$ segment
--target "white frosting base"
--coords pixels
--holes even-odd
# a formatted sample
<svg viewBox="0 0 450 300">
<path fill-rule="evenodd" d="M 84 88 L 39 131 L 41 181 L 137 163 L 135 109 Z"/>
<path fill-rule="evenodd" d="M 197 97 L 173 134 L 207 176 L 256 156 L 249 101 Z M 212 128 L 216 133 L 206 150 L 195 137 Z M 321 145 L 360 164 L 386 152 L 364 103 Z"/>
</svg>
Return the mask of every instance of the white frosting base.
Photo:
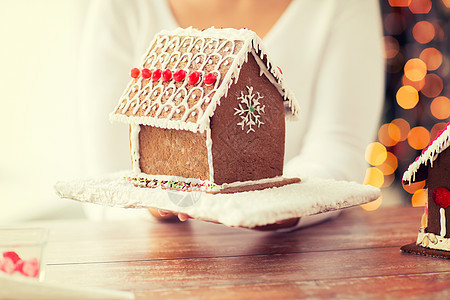
<svg viewBox="0 0 450 300">
<path fill-rule="evenodd" d="M 72 181 L 58 182 L 55 187 L 58 194 L 64 198 L 110 206 L 128 208 L 145 208 L 149 207 L 183 213 L 187 214 L 196 219 L 214 221 L 230 226 L 252 227 L 269 224 L 285 219 L 316 214 L 345 208 L 370 202 L 380 197 L 380 190 L 371 186 L 363 185 L 352 182 L 329 180 L 314 178 L 302 178 L 302 182 L 275 188 L 231 194 L 212 194 L 202 193 L 197 201 L 188 206 L 181 206 L 174 203 L 173 197 L 185 197 L 190 193 L 163 190 L 158 188 L 153 189 L 136 187 L 122 180 L 126 173 L 121 172 L 100 177 L 80 179 Z"/>
<path fill-rule="evenodd" d="M 419 231 L 416 243 L 418 245 L 427 248 L 439 250 L 450 251 L 450 239 L 444 237 L 440 235 L 436 235 L 432 233 L 425 233 L 423 228 L 422 227 Z"/>
</svg>

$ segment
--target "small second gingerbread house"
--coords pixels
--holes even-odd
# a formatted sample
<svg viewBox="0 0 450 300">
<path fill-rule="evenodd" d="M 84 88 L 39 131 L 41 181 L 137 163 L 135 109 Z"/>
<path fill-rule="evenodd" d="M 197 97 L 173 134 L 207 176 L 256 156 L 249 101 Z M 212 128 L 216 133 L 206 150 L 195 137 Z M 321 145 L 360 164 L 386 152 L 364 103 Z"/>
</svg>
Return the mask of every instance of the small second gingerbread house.
<svg viewBox="0 0 450 300">
<path fill-rule="evenodd" d="M 425 214 L 422 219 L 422 227 L 420 228 L 416 244 L 421 247 L 446 251 L 450 251 L 450 151 L 450 122 L 443 130 L 439 132 L 437 136 L 415 161 L 411 164 L 403 176 L 404 183 L 407 184 L 418 181 L 426 180 L 428 192 L 428 200 Z"/>
<path fill-rule="evenodd" d="M 259 37 L 252 31 L 245 29 L 238 30 L 210 28 L 206 30 L 180 29 L 172 31 L 163 31 L 155 36 L 140 66 L 131 70 L 131 80 L 110 118 L 130 124 L 130 138 L 133 173 L 129 179 L 142 186 L 155 186 L 169 182 L 180 188 L 196 186 L 215 186 L 229 183 L 255 181 L 279 177 L 283 172 L 285 137 L 285 115 L 297 116 L 298 104 L 292 92 L 286 87 L 281 70 L 268 56 Z"/>
</svg>

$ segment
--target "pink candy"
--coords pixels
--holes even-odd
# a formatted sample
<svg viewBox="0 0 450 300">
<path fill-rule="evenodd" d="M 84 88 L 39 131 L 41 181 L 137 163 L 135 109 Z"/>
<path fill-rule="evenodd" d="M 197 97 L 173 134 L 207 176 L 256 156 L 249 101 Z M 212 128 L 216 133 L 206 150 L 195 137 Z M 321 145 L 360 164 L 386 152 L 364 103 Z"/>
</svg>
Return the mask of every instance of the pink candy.
<svg viewBox="0 0 450 300">
<path fill-rule="evenodd" d="M 22 260 L 16 252 L 12 251 L 3 252 L 3 260 L 0 259 L 0 271 L 4 272 L 8 274 L 12 274 L 18 272 L 25 276 L 34 278 L 39 276 L 39 272 L 40 264 L 38 259 L 33 257 L 27 260 Z"/>
</svg>

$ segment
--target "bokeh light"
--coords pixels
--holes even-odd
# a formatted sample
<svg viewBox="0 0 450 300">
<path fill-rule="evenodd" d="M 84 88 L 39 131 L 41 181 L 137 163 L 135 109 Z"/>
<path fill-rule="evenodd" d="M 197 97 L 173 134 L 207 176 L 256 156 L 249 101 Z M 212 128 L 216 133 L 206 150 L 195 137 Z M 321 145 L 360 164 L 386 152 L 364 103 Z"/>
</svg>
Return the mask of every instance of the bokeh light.
<svg viewBox="0 0 450 300">
<path fill-rule="evenodd" d="M 400 132 L 400 137 L 399 141 L 403 141 L 407 139 L 410 129 L 410 125 L 405 119 L 401 118 L 397 118 L 390 122 L 395 125 L 399 128 Z"/>
<path fill-rule="evenodd" d="M 402 33 L 405 29 L 406 27 L 406 23 L 404 18 L 402 14 L 394 12 L 385 15 L 383 20 L 383 24 L 384 30 L 387 35 L 398 35 Z"/>
<path fill-rule="evenodd" d="M 382 188 L 386 188 L 392 185 L 396 177 L 395 174 L 390 174 L 388 175 L 384 175 L 384 182 L 382 186 Z"/>
<path fill-rule="evenodd" d="M 408 79 L 404 74 L 402 77 L 402 84 L 406 86 L 407 85 L 414 87 L 417 91 L 420 91 L 425 85 L 425 76 L 422 80 L 418 81 L 412 81 Z"/>
<path fill-rule="evenodd" d="M 418 126 L 411 129 L 408 135 L 408 143 L 413 149 L 420 150 L 428 146 L 428 145 L 430 141 L 430 135 L 429 131 L 424 127 L 422 126 Z"/>
<path fill-rule="evenodd" d="M 387 59 L 391 59 L 395 57 L 399 52 L 399 48 L 400 49 L 398 41 L 394 37 L 390 36 L 387 36 L 383 37 L 383 42 L 385 46 L 385 58 Z"/>
<path fill-rule="evenodd" d="M 383 199 L 381 195 L 379 198 L 374 201 L 371 202 L 366 204 L 361 205 L 362 208 L 367 211 L 373 211 L 378 209 L 381 205 L 383 201 Z"/>
<path fill-rule="evenodd" d="M 398 166 L 398 161 L 396 156 L 391 152 L 387 152 L 387 155 L 385 161 L 380 165 L 378 167 L 386 178 L 386 175 L 390 175 L 394 173 L 396 170 Z"/>
<path fill-rule="evenodd" d="M 374 166 L 377 166 L 383 164 L 386 159 L 387 155 L 387 151 L 385 146 L 378 142 L 374 142 L 369 144 L 366 148 L 365 153 L 365 158 L 368 163 Z"/>
<path fill-rule="evenodd" d="M 438 132 L 446 128 L 447 124 L 446 122 L 438 122 L 440 123 L 436 123 L 432 128 L 430 132 L 431 139 L 433 139 L 437 136 Z"/>
<path fill-rule="evenodd" d="M 432 7 L 432 3 L 431 0 L 412 0 L 409 6 L 410 11 L 414 14 L 426 14 L 430 11 Z"/>
<path fill-rule="evenodd" d="M 384 176 L 381 170 L 376 167 L 369 167 L 366 171 L 364 182 L 365 185 L 370 185 L 379 188 L 383 185 L 384 181 Z"/>
<path fill-rule="evenodd" d="M 422 44 L 426 44 L 430 42 L 435 36 L 435 29 L 432 23 L 431 23 L 427 21 L 419 21 L 421 22 L 417 22 L 412 31 L 414 39 L 418 42 Z"/>
<path fill-rule="evenodd" d="M 417 189 L 413 194 L 412 199 L 411 197 L 412 206 L 414 207 L 418 207 L 425 206 L 426 203 L 428 198 L 427 193 L 427 189 Z"/>
<path fill-rule="evenodd" d="M 431 112 L 434 117 L 441 120 L 446 119 L 450 117 L 450 99 L 444 96 L 441 96 L 434 99 L 431 104 L 430 107 Z"/>
<path fill-rule="evenodd" d="M 417 181 L 419 182 L 410 183 L 412 184 L 402 182 L 403 189 L 407 192 L 411 194 L 415 194 L 413 193 L 417 191 L 417 190 L 422 189 L 425 187 L 425 181 Z"/>
<path fill-rule="evenodd" d="M 427 74 L 425 77 L 425 84 L 421 90 L 422 94 L 429 98 L 432 98 L 437 96 L 442 92 L 443 88 L 443 82 L 441 78 L 438 75 L 434 74 Z"/>
<path fill-rule="evenodd" d="M 378 138 L 381 143 L 385 146 L 390 147 L 395 145 L 400 141 L 401 137 L 401 132 L 400 128 L 396 125 L 391 123 L 386 123 L 388 124 L 383 124 L 379 129 L 378 134 Z"/>
<path fill-rule="evenodd" d="M 439 68 L 442 64 L 443 59 L 442 54 L 440 51 L 435 48 L 430 47 L 423 50 L 418 58 L 425 62 L 426 66 L 429 71 L 433 71 Z"/>
<path fill-rule="evenodd" d="M 425 62 L 420 59 L 416 58 L 414 58 L 407 61 L 404 67 L 404 73 L 406 77 L 410 80 L 415 81 L 419 81 L 423 79 L 427 73 L 427 67 L 425 63 Z"/>
<path fill-rule="evenodd" d="M 412 0 L 388 0 L 389 4 L 393 7 L 408 7 L 410 5 L 411 1 Z"/>
<path fill-rule="evenodd" d="M 407 85 L 399 88 L 396 95 L 396 99 L 399 106 L 405 109 L 410 109 L 414 108 L 417 104 L 419 100 L 419 96 L 417 91 L 414 87 Z"/>
</svg>

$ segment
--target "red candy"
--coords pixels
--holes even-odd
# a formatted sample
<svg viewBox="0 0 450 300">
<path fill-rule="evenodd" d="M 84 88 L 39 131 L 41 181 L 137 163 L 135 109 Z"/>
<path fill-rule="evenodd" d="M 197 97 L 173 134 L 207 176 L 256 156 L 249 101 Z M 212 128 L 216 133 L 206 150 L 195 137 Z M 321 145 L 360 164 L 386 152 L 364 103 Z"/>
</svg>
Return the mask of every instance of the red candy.
<svg viewBox="0 0 450 300">
<path fill-rule="evenodd" d="M 152 76 L 152 72 L 149 69 L 145 68 L 143 69 L 142 70 L 142 77 L 145 79 L 147 79 L 151 77 Z"/>
<path fill-rule="evenodd" d="M 216 77 L 213 73 L 209 73 L 205 75 L 203 80 L 206 85 L 210 85 L 214 83 L 216 79 Z"/>
<path fill-rule="evenodd" d="M 283 74 L 283 73 L 280 67 L 277 66 L 277 67 L 281 74 Z"/>
<path fill-rule="evenodd" d="M 7 251 L 3 253 L 3 256 L 5 259 L 8 258 L 12 260 L 15 265 L 19 260 L 21 260 L 20 256 L 15 252 L 13 251 Z"/>
<path fill-rule="evenodd" d="M 156 69 L 152 74 L 152 80 L 154 80 L 155 81 L 160 79 L 162 74 L 162 73 L 161 69 Z"/>
<path fill-rule="evenodd" d="M 22 270 L 22 274 L 28 277 L 37 277 L 39 273 L 39 261 L 36 259 L 38 258 L 32 258 L 24 262 Z"/>
<path fill-rule="evenodd" d="M 181 69 L 177 70 L 177 71 L 173 73 L 173 76 L 174 80 L 179 82 L 180 81 L 184 80 L 185 76 L 186 76 L 186 72 L 184 70 Z"/>
<path fill-rule="evenodd" d="M 130 74 L 132 78 L 137 78 L 140 74 L 140 70 L 137 68 L 133 68 L 132 70 L 131 68 Z"/>
<path fill-rule="evenodd" d="M 188 77 L 188 84 L 193 85 L 194 85 L 199 82 L 200 76 L 199 72 L 195 71 L 191 73 Z"/>
<path fill-rule="evenodd" d="M 439 187 L 435 189 L 432 194 L 432 197 L 435 203 L 441 208 L 447 208 L 450 204 L 450 192 L 447 188 L 443 187 Z"/>
<path fill-rule="evenodd" d="M 172 71 L 168 69 L 166 69 L 162 74 L 162 80 L 166 82 L 167 81 L 169 81 L 172 77 Z"/>
<path fill-rule="evenodd" d="M 3 253 L 3 260 L 0 260 L 0 271 L 4 272 L 8 274 L 12 274 L 18 272 L 25 276 L 30 277 L 37 277 L 39 274 L 40 264 L 38 258 L 31 258 L 28 260 L 22 260 L 16 252 L 12 251 L 7 251 Z"/>
</svg>

